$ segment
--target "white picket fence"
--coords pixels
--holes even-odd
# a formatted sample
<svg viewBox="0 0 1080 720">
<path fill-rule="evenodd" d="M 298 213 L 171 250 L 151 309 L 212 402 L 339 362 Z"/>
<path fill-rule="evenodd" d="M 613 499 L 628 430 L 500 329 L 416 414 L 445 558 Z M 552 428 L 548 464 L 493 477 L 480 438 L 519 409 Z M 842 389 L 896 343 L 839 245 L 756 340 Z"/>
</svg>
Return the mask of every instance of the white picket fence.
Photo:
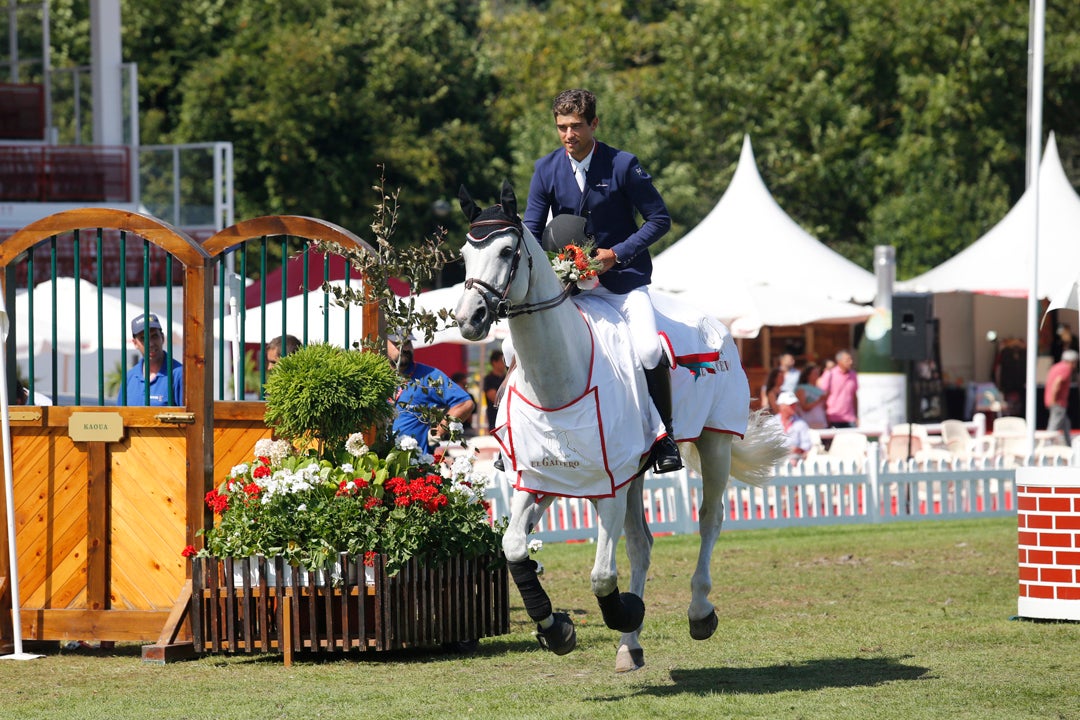
<svg viewBox="0 0 1080 720">
<path fill-rule="evenodd" d="M 1001 463 L 933 464 L 894 466 L 881 460 L 877 443 L 869 444 L 866 462 L 841 464 L 825 469 L 809 465 L 782 468 L 766 488 L 757 488 L 736 481 L 729 484 L 725 501 L 724 529 L 781 527 L 983 517 L 1008 517 L 1016 514 L 1015 467 L 1006 467 Z M 643 491 L 648 522 L 653 535 L 697 533 L 697 510 L 701 489 L 701 477 L 685 470 L 663 475 L 646 474 Z M 590 541 L 595 539 L 595 515 L 591 501 L 575 498 L 557 498 L 546 513 L 536 533 L 545 542 Z M 508 514 L 511 489 L 501 474 L 487 494 L 495 518 Z"/>
</svg>

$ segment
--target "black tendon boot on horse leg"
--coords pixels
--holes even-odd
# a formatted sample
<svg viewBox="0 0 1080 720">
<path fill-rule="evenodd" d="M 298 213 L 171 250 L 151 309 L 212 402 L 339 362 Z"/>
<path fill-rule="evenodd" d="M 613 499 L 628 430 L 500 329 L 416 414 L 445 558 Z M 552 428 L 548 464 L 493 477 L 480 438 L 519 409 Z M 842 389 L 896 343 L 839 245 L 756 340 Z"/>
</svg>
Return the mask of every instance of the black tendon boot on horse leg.
<svg viewBox="0 0 1080 720">
<path fill-rule="evenodd" d="M 641 597 L 629 592 L 620 593 L 617 587 L 606 596 L 597 598 L 606 625 L 611 629 L 624 633 L 629 633 L 638 629 L 642 624 L 645 613 L 645 607 Z"/>
<path fill-rule="evenodd" d="M 537 639 L 541 646 L 559 655 L 564 655 L 572 651 L 576 646 L 576 633 L 573 622 L 567 613 L 552 613 L 552 607 L 548 596 L 541 586 L 536 573 L 536 562 L 529 558 L 519 561 L 508 561 L 507 565 L 510 573 L 522 597 L 525 608 L 531 619 L 537 622 Z M 550 617 L 554 620 L 553 624 L 546 628 L 541 627 L 541 622 Z"/>
<path fill-rule="evenodd" d="M 657 441 L 653 449 L 655 471 L 660 474 L 680 470 L 683 466 L 681 455 L 674 437 L 672 421 L 672 401 L 670 373 L 666 358 L 662 358 L 660 363 L 654 368 L 644 370 L 648 392 L 662 420 L 666 433 L 665 437 Z"/>
</svg>

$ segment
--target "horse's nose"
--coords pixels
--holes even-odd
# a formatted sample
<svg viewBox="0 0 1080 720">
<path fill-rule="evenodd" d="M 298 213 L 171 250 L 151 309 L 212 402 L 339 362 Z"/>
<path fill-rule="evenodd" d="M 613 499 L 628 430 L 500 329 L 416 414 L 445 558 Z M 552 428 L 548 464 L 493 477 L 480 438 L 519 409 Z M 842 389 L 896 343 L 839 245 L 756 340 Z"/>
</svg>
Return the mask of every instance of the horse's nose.
<svg viewBox="0 0 1080 720">
<path fill-rule="evenodd" d="M 486 323 L 488 311 L 486 305 L 479 305 L 469 318 L 469 324 L 473 327 L 482 327 Z"/>
<path fill-rule="evenodd" d="M 462 336 L 468 339 L 475 339 L 486 332 L 488 319 L 488 310 L 484 302 L 479 302 L 476 298 L 464 297 L 455 310 L 454 316 Z"/>
</svg>

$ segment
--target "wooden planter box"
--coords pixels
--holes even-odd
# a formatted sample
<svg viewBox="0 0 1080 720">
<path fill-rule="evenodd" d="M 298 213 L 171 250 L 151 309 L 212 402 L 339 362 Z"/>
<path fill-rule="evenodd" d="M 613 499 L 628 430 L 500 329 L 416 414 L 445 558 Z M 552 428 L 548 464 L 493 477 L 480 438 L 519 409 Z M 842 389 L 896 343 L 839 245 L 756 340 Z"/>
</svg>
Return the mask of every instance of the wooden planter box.
<svg viewBox="0 0 1080 720">
<path fill-rule="evenodd" d="M 192 571 L 191 622 L 196 653 L 281 653 L 289 666 L 297 650 L 318 653 L 391 650 L 472 641 L 509 632 L 508 575 L 504 564 L 492 569 L 496 557 L 456 558 L 436 567 L 425 567 L 413 559 L 396 576 L 387 575 L 384 558 L 376 555 L 370 585 L 365 580 L 365 567 L 360 560 L 343 555 L 336 579 L 284 565 L 283 558 L 194 558 Z"/>
</svg>

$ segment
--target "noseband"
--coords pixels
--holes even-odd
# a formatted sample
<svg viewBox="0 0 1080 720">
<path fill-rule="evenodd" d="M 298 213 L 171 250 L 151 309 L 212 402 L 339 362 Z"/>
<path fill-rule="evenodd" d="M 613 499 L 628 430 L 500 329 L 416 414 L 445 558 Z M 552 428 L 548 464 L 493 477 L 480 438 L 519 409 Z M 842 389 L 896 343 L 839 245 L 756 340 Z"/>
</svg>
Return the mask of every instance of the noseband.
<svg viewBox="0 0 1080 720">
<path fill-rule="evenodd" d="M 483 280 L 473 277 L 465 280 L 464 285 L 465 290 L 475 289 L 480 295 L 489 312 L 498 318 L 510 318 L 542 311 L 558 306 L 570 296 L 572 285 L 567 284 L 559 295 L 553 298 L 535 303 L 527 303 L 514 306 L 507 296 L 518 271 L 524 247 L 523 235 L 521 229 L 511 225 L 506 230 L 514 235 L 514 251 L 506 281 L 501 290 Z M 527 258 L 530 283 L 533 266 L 533 259 L 530 253 Z M 470 236 L 470 242 L 477 242 Z"/>
</svg>

